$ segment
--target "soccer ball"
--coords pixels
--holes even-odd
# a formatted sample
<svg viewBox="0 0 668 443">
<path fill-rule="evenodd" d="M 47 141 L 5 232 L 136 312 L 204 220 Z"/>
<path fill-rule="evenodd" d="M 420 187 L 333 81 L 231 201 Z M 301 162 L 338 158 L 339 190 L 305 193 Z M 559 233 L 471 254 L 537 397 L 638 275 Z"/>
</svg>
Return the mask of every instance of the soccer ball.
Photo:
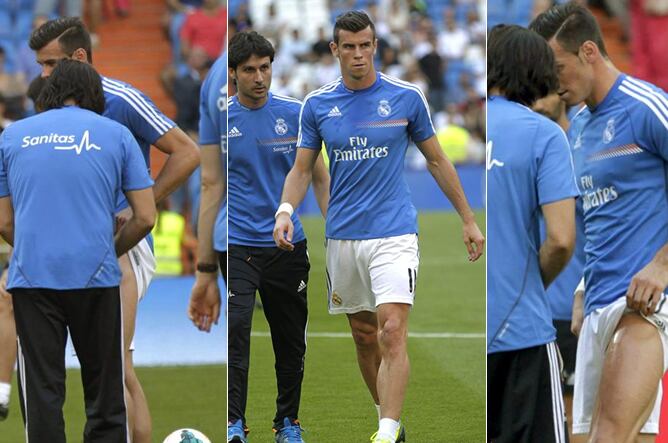
<svg viewBox="0 0 668 443">
<path fill-rule="evenodd" d="M 199 431 L 193 429 L 185 428 L 176 430 L 166 437 L 163 443 L 211 443 L 211 441 L 203 434 Z"/>
</svg>

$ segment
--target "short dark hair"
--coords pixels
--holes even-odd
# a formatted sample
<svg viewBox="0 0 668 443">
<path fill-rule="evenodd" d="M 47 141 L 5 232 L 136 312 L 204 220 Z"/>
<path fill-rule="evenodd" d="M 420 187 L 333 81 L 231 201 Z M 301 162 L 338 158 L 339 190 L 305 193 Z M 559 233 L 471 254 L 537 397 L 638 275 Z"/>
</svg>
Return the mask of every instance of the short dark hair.
<svg viewBox="0 0 668 443">
<path fill-rule="evenodd" d="M 29 44 L 30 48 L 35 51 L 40 50 L 54 40 L 57 40 L 62 50 L 67 56 L 71 56 L 77 49 L 81 48 L 85 50 L 87 54 L 87 61 L 92 64 L 92 48 L 90 35 L 79 17 L 63 17 L 53 20 L 49 20 L 33 31 L 30 37 Z"/>
<path fill-rule="evenodd" d="M 539 15 L 528 26 L 548 41 L 554 38 L 567 51 L 574 54 L 578 54 L 579 49 L 584 42 L 591 41 L 595 43 L 604 57 L 608 57 L 600 28 L 593 14 L 585 7 L 571 0 L 571 2 L 554 6 Z"/>
<path fill-rule="evenodd" d="M 40 112 L 63 107 L 68 99 L 73 99 L 78 107 L 102 114 L 104 110 L 105 102 L 101 78 L 91 65 L 70 59 L 61 59 L 57 64 L 52 73 L 48 78 L 37 99 L 36 107 Z"/>
<path fill-rule="evenodd" d="M 235 34 L 229 42 L 228 59 L 228 66 L 236 70 L 238 65 L 248 60 L 254 55 L 260 57 L 269 57 L 272 63 L 274 59 L 275 51 L 272 44 L 263 36 L 254 31 L 244 31 Z"/>
<path fill-rule="evenodd" d="M 39 75 L 31 81 L 29 85 L 26 93 L 27 97 L 35 103 L 37 102 L 37 100 L 47 81 L 47 78 Z"/>
<path fill-rule="evenodd" d="M 357 10 L 346 12 L 338 16 L 336 19 L 333 31 L 333 41 L 338 44 L 339 40 L 339 31 L 344 30 L 356 33 L 362 31 L 368 27 L 370 27 L 373 34 L 373 38 L 376 38 L 375 26 L 371 19 L 364 11 Z"/>
<path fill-rule="evenodd" d="M 529 107 L 537 100 L 557 90 L 558 83 L 553 52 L 543 38 L 535 32 L 516 25 L 496 25 L 491 31 L 488 38 L 487 51 L 487 90 L 498 88 L 506 98 Z"/>
</svg>

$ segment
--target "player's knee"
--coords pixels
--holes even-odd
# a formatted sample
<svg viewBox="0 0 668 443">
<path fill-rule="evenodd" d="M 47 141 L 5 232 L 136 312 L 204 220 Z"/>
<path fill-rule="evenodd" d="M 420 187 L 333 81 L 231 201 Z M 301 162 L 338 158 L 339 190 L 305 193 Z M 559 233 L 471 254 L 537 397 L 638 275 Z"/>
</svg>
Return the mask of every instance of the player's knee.
<svg viewBox="0 0 668 443">
<path fill-rule="evenodd" d="M 351 329 L 354 342 L 359 347 L 367 347 L 376 346 L 378 342 L 378 338 L 377 329 L 369 325 L 352 325 Z"/>
<path fill-rule="evenodd" d="M 380 341 L 383 346 L 387 348 L 401 348 L 405 345 L 406 339 L 406 328 L 404 323 L 398 318 L 394 317 L 390 317 L 383 323 L 380 333 Z"/>
<path fill-rule="evenodd" d="M 590 443 L 624 443 L 628 441 L 626 436 L 629 432 L 629 429 L 625 429 L 627 426 L 622 425 L 622 420 L 616 419 L 602 411 L 601 410 L 601 415 L 598 417 L 597 424 L 591 435 Z"/>
</svg>

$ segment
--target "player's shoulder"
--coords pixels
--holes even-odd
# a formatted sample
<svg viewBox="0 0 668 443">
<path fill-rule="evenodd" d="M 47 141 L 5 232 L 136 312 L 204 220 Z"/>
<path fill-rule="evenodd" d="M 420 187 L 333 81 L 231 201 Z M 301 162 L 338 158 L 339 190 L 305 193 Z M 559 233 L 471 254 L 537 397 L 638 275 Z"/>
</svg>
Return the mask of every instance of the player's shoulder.
<svg viewBox="0 0 668 443">
<path fill-rule="evenodd" d="M 272 93 L 271 107 L 276 108 L 288 109 L 294 112 L 298 113 L 302 105 L 301 101 L 295 98 L 284 95 Z"/>
<path fill-rule="evenodd" d="M 304 99 L 304 104 L 310 103 L 311 104 L 316 103 L 322 100 L 326 99 L 335 95 L 337 88 L 341 85 L 342 81 L 341 76 L 335 80 L 326 84 L 315 90 L 306 95 Z"/>
<path fill-rule="evenodd" d="M 617 99 L 620 103 L 621 107 L 631 118 L 650 119 L 659 121 L 668 128 L 668 94 L 660 88 L 648 82 L 640 80 L 630 76 L 625 75 L 619 85 Z"/>
<path fill-rule="evenodd" d="M 385 88 L 392 90 L 396 94 L 401 94 L 409 96 L 415 96 L 424 99 L 424 95 L 422 91 L 418 85 L 395 77 L 390 76 L 381 72 L 380 74 L 380 80 Z"/>
</svg>

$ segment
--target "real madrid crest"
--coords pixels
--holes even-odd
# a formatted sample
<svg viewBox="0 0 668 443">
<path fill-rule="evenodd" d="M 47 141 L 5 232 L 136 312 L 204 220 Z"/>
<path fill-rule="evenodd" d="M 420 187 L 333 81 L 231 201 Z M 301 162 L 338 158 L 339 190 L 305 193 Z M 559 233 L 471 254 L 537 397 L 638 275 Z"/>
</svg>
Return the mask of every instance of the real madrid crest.
<svg viewBox="0 0 668 443">
<path fill-rule="evenodd" d="M 614 118 L 610 118 L 612 119 L 609 119 L 603 132 L 603 142 L 606 144 L 611 142 L 614 137 L 615 133 L 615 128 L 614 124 L 615 122 Z"/>
<path fill-rule="evenodd" d="M 275 131 L 278 135 L 284 135 L 288 132 L 288 127 L 284 119 L 280 118 L 276 120 L 275 129 L 274 127 Z"/>
<path fill-rule="evenodd" d="M 383 117 L 387 117 L 391 112 L 391 107 L 388 101 L 386 100 L 381 100 L 379 103 L 377 110 L 379 116 Z"/>
</svg>

